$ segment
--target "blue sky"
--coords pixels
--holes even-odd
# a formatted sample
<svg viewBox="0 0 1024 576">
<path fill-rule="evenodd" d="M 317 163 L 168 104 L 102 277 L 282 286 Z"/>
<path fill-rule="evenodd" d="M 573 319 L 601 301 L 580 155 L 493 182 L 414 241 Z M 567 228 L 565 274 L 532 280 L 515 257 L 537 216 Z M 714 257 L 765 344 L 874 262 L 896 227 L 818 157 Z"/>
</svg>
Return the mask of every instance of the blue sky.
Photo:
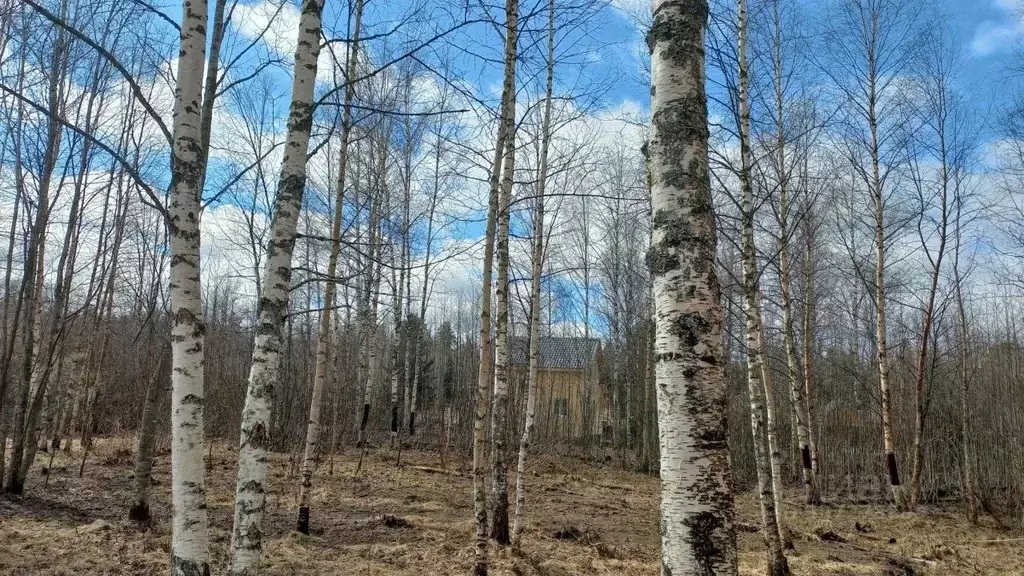
<svg viewBox="0 0 1024 576">
<path fill-rule="evenodd" d="M 966 60 L 963 72 L 963 85 L 969 88 L 979 109 L 992 111 L 1005 104 L 1012 95 L 1007 89 L 1010 78 L 1007 70 L 1019 57 L 1019 46 L 1024 33 L 1024 23 L 1019 12 L 1024 8 L 1024 3 L 1019 0 L 949 0 L 951 19 L 955 31 L 964 43 Z"/>
<path fill-rule="evenodd" d="M 964 64 L 961 74 L 961 83 L 979 112 L 986 116 L 996 114 L 1000 106 L 1005 105 L 1013 94 L 1008 88 L 1013 81 L 1009 69 L 1019 59 L 1024 64 L 1019 48 L 1024 37 L 1024 0 L 931 0 L 943 12 L 948 14 L 953 33 L 961 50 Z M 625 70 L 637 64 L 636 47 L 641 40 L 635 32 L 630 18 L 621 11 L 611 8 L 611 25 L 601 31 L 601 36 L 611 43 L 607 65 L 619 66 L 619 80 L 608 94 L 610 100 L 630 99 L 647 106 L 647 88 Z M 822 6 L 831 4 L 830 0 L 823 1 L 801 0 L 806 14 L 812 23 L 821 16 Z M 642 8 L 647 3 L 642 0 L 617 0 L 616 4 L 625 5 L 628 13 Z M 919 0 L 904 0 L 911 3 Z"/>
<path fill-rule="evenodd" d="M 647 56 L 632 16 L 649 11 L 649 0 L 610 0 L 601 10 L 589 13 L 586 24 L 561 37 L 560 51 L 574 51 L 571 61 L 559 70 L 556 89 L 569 92 L 591 83 L 601 85 L 601 98 L 587 109 L 591 116 L 612 115 L 625 102 L 634 103 L 642 112 L 648 108 L 649 90 L 642 72 Z M 999 107 L 1007 103 L 1013 95 L 1008 69 L 1019 57 L 1016 48 L 1024 38 L 1024 25 L 1018 10 L 1024 7 L 1024 0 L 931 0 L 950 15 L 951 26 L 965 60 L 960 83 L 978 112 L 991 120 L 998 118 Z M 501 70 L 501 43 L 489 24 L 477 24 L 454 35 L 450 47 L 467 47 L 472 56 L 457 52 L 455 67 L 464 84 L 493 105 L 497 104 Z M 266 39 L 266 48 L 282 58 L 284 66 L 272 72 L 273 83 L 280 93 L 276 103 L 281 120 L 287 107 L 288 69 L 297 21 L 297 0 L 289 0 L 292 10 L 277 17 L 281 34 Z M 417 0 L 400 0 L 385 3 L 373 0 L 366 15 L 364 35 L 379 34 L 391 28 Z M 521 46 L 530 48 L 520 70 L 521 84 L 531 83 L 530 95 L 535 98 L 544 76 L 531 76 L 544 66 L 537 35 L 524 34 Z M 464 214 L 467 220 L 445 231 L 449 238 L 470 241 L 481 236 L 483 212 L 479 211 L 476 219 L 473 214 Z M 344 17 L 349 3 L 345 0 L 328 0 L 325 22 L 331 36 L 344 36 Z M 830 5 L 840 0 L 796 0 L 802 3 L 812 34 L 821 28 L 819 19 L 822 5 Z M 249 11 L 247 20 L 239 15 L 233 23 L 243 43 L 262 27 L 262 20 Z M 418 35 L 428 24 L 419 22 L 395 38 Z M 992 141 L 998 136 L 998 122 L 990 122 L 983 140 Z M 544 0 L 520 0 L 524 12 L 545 5 Z M 165 0 L 165 13 L 176 19 L 180 16 L 172 0 Z M 529 26 L 543 30 L 542 12 Z M 243 5 L 253 7 L 266 0 L 242 0 Z M 500 7 L 500 0 L 486 0 L 491 7 Z M 476 191 L 483 190 L 480 184 L 465 183 Z M 380 50 L 379 43 L 374 43 L 370 51 Z M 433 49 L 426 49 L 423 55 L 434 55 Z M 580 3 L 557 1 L 566 6 Z M 224 202 L 230 204 L 233 200 L 225 197 Z M 490 59 L 484 64 L 480 56 Z M 572 16 L 561 16 L 572 22 Z M 378 61 L 384 58 L 377 52 Z"/>
<path fill-rule="evenodd" d="M 645 58 L 641 36 L 634 24 L 634 14 L 643 14 L 649 4 L 648 0 L 612 0 L 603 9 L 589 14 L 581 29 L 562 36 L 559 48 L 563 53 L 581 48 L 586 54 L 573 56 L 572 62 L 560 67 L 558 82 L 564 87 L 590 82 L 600 84 L 602 96 L 597 106 L 617 107 L 624 101 L 633 102 L 646 110 L 649 90 L 640 72 Z M 1019 14 L 1024 8 L 1024 0 L 932 0 L 941 12 L 949 14 L 952 28 L 963 55 L 962 85 L 982 116 L 992 116 L 1011 96 L 1006 88 L 1011 81 L 1008 69 L 1018 57 L 1016 48 L 1024 37 L 1024 21 Z M 456 64 L 465 81 L 480 94 L 496 101 L 500 80 L 500 42 L 490 25 L 478 24 L 449 36 L 453 44 L 467 44 L 469 52 L 493 60 L 484 64 L 476 58 L 460 56 Z M 392 26 L 412 4 L 401 1 L 387 4 L 370 3 L 365 20 L 367 27 L 363 34 L 378 33 Z M 328 0 L 324 23 L 341 35 L 348 2 Z M 529 46 L 532 61 L 522 62 L 520 74 L 526 77 L 540 68 L 541 47 L 524 35 L 520 46 Z M 822 6 L 831 5 L 833 1 L 798 0 L 803 4 L 803 11 L 812 26 L 821 18 Z M 538 1 L 521 0 L 521 10 L 528 11 L 544 4 Z M 531 26 L 543 27 L 541 12 Z M 286 24 L 283 28 L 289 42 L 292 31 Z M 535 76 L 531 79 L 538 85 L 542 77 Z M 243 4 L 253 4 L 259 0 L 243 0 Z M 282 114 L 288 104 L 282 100 Z M 287 51 L 281 51 L 282 56 L 291 56 Z M 495 7 L 501 2 L 488 2 Z"/>
</svg>

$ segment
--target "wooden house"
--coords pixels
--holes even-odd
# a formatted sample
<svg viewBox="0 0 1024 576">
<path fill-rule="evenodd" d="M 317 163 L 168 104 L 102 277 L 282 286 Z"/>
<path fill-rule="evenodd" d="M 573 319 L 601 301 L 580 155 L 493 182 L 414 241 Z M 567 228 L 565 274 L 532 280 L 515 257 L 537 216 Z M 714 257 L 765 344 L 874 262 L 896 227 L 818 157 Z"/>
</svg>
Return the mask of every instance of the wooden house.
<svg viewBox="0 0 1024 576">
<path fill-rule="evenodd" d="M 538 383 L 535 430 L 537 440 L 575 440 L 600 436 L 608 421 L 609 403 L 601 378 L 602 352 L 600 340 L 591 338 L 553 337 L 541 337 L 539 350 Z M 529 346 L 527 338 L 510 338 L 512 376 L 519 390 L 526 390 L 529 371 Z"/>
</svg>

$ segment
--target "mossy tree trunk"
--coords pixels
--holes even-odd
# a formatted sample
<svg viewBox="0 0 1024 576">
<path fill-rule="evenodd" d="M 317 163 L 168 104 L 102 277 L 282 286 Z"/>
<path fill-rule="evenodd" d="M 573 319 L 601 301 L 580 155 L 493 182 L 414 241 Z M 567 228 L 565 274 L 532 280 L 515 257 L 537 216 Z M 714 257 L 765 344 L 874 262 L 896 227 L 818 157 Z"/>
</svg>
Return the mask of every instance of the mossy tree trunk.
<svg viewBox="0 0 1024 576">
<path fill-rule="evenodd" d="M 709 7 L 705 0 L 654 0 L 652 25 L 647 38 L 651 56 L 651 104 L 652 124 L 648 149 L 652 210 L 652 237 L 647 262 L 652 274 L 655 330 L 654 358 L 657 393 L 661 489 L 661 572 L 663 576 L 690 574 L 736 575 L 738 571 L 726 417 L 726 389 L 722 343 L 723 315 L 720 300 L 720 288 L 715 268 L 716 238 L 708 160 L 707 98 L 705 93 L 704 42 Z"/>
</svg>

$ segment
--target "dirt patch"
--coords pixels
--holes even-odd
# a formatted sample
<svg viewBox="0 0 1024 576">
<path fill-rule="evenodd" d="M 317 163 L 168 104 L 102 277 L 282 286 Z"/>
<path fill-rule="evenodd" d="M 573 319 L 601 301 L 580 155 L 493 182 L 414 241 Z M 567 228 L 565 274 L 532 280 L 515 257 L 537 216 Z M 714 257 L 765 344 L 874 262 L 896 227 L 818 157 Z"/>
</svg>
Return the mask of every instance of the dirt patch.
<svg viewBox="0 0 1024 576">
<path fill-rule="evenodd" d="M 289 475 L 288 454 L 272 454 L 266 521 L 266 544 L 262 575 L 275 576 L 298 574 L 373 575 L 469 574 L 473 563 L 471 479 L 465 466 L 443 466 L 435 453 L 405 450 L 401 469 L 390 450 L 382 448 L 368 452 L 358 477 L 353 475 L 358 454 L 354 449 L 336 456 L 333 476 L 322 466 L 314 483 L 310 536 L 297 535 L 297 477 Z M 23 498 L 0 497 L 0 575 L 166 575 L 170 547 L 169 454 L 160 454 L 154 467 L 153 522 L 146 531 L 126 519 L 132 484 L 131 459 L 125 452 L 126 439 L 100 439 L 81 479 L 77 476 L 80 453 L 56 455 L 46 488 L 40 467 L 33 471 Z M 521 554 L 492 547 L 493 574 L 655 576 L 658 572 L 658 479 L 573 460 L 541 456 L 532 463 L 527 480 L 527 513 Z M 806 506 L 793 499 L 785 512 L 797 548 L 789 554 L 795 576 L 966 575 L 1024 576 L 1024 547 L 993 527 L 972 527 L 963 522 L 960 510 L 933 507 L 916 514 L 901 514 L 877 505 Z M 209 453 L 207 489 L 214 574 L 226 568 L 232 516 L 236 453 L 226 445 L 218 445 Z M 760 576 L 765 571 L 758 506 L 750 493 L 736 498 L 742 576 Z M 846 541 L 822 541 L 829 531 Z"/>
</svg>

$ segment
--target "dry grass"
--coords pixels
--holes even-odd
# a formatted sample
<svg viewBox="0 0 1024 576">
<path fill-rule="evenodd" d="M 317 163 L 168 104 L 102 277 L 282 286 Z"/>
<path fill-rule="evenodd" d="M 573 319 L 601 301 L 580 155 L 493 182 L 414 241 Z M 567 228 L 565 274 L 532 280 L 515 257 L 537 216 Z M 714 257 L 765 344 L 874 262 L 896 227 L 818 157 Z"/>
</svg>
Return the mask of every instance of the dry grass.
<svg viewBox="0 0 1024 576">
<path fill-rule="evenodd" d="M 437 473 L 437 455 L 425 452 L 405 452 L 402 468 L 396 467 L 392 451 L 371 451 L 358 477 L 353 477 L 356 452 L 339 455 L 333 477 L 320 471 L 312 509 L 313 535 L 301 537 L 292 531 L 296 520 L 294 478 L 288 478 L 288 455 L 274 455 L 268 503 L 267 536 L 263 575 L 319 574 L 358 575 L 468 574 L 472 563 L 470 478 L 466 475 Z M 168 454 L 161 455 L 156 465 L 153 509 L 157 518 L 148 532 L 125 520 L 132 480 L 130 459 L 122 458 L 127 439 L 101 440 L 81 479 L 77 478 L 77 462 L 57 455 L 47 488 L 40 474 L 34 473 L 24 498 L 0 498 L 0 575 L 166 575 L 170 543 Z M 658 573 L 657 479 L 543 457 L 535 460 L 529 478 L 529 517 L 521 556 L 494 549 L 495 575 L 654 575 Z M 811 509 L 791 500 L 788 514 L 796 549 L 789 557 L 795 575 L 1024 575 L 1024 552 L 1020 542 L 990 542 L 1014 537 L 990 528 L 968 527 L 957 510 L 928 508 L 917 514 L 897 514 L 879 506 L 835 504 Z M 232 514 L 235 456 L 227 447 L 218 446 L 209 465 L 209 505 L 215 574 L 225 566 Z M 763 549 L 758 533 L 740 533 L 741 574 L 751 576 L 765 573 Z M 757 526 L 757 506 L 749 494 L 738 498 L 739 520 Z M 846 542 L 824 542 L 816 535 L 828 530 Z M 871 525 L 869 532 L 856 531 L 854 522 Z"/>
</svg>

